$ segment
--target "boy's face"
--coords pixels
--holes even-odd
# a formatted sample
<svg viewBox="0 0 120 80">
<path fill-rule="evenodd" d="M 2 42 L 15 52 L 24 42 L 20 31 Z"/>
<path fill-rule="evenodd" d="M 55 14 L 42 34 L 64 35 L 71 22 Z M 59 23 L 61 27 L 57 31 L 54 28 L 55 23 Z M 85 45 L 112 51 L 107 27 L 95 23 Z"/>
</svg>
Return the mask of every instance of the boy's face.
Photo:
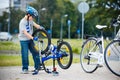
<svg viewBox="0 0 120 80">
<path fill-rule="evenodd" d="M 29 20 L 33 20 L 33 17 L 31 16 L 29 16 Z"/>
<path fill-rule="evenodd" d="M 29 14 L 26 15 L 29 17 L 29 20 L 33 20 L 33 16 Z"/>
</svg>

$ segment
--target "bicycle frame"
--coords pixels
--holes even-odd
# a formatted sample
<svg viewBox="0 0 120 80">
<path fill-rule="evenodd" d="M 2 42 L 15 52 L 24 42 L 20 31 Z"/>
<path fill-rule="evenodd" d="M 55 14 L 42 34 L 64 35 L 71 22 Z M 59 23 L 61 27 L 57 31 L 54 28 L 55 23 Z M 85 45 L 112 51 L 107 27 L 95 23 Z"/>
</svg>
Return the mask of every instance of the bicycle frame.
<svg viewBox="0 0 120 80">
<path fill-rule="evenodd" d="M 57 47 L 56 46 L 56 50 L 53 54 L 53 52 L 50 51 L 52 50 L 48 50 L 48 55 L 46 56 L 42 55 L 41 52 L 43 50 L 40 50 L 40 44 L 42 48 L 44 45 L 43 46 L 43 41 L 39 40 L 38 45 L 39 43 L 39 56 L 41 57 L 41 61 L 42 63 L 47 60 L 52 59 L 56 59 L 69 55 L 65 52 L 59 51 L 57 51 Z M 59 54 L 60 52 L 65 53 L 63 54 Z M 50 56 L 50 54 L 51 54 L 51 55 Z"/>
<path fill-rule="evenodd" d="M 64 56 L 67 56 L 66 52 L 63 56 L 63 54 L 58 54 L 61 52 L 57 52 L 55 53 L 51 53 L 53 54 L 46 57 L 42 57 L 42 62 L 43 62 L 50 59 L 56 59 L 60 58 Z"/>
<path fill-rule="evenodd" d="M 90 51 L 89 54 L 89 56 L 93 58 L 98 59 L 98 64 L 103 64 L 104 62 L 104 41 L 102 28 L 101 30 L 100 28 L 101 32 L 101 37 L 97 38 L 94 38 L 98 40 L 97 41 Z M 100 51 L 96 52 L 91 51 L 97 46 L 95 45 L 97 45 L 100 44 L 99 47 L 100 47 Z"/>
</svg>

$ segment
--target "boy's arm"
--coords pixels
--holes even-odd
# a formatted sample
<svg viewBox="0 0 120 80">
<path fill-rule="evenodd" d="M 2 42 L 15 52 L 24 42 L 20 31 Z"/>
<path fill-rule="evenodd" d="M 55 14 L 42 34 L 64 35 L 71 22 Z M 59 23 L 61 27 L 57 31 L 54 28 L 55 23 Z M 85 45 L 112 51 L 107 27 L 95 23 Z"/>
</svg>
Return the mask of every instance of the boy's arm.
<svg viewBox="0 0 120 80">
<path fill-rule="evenodd" d="M 40 29 L 40 25 L 39 25 L 34 22 L 33 21 L 33 26 L 38 29 Z"/>
<path fill-rule="evenodd" d="M 45 28 L 39 25 L 34 22 L 33 21 L 33 26 L 38 29 L 45 29 Z"/>
<path fill-rule="evenodd" d="M 23 32 L 28 38 L 33 40 L 32 34 L 31 36 L 26 30 L 23 30 Z"/>
</svg>

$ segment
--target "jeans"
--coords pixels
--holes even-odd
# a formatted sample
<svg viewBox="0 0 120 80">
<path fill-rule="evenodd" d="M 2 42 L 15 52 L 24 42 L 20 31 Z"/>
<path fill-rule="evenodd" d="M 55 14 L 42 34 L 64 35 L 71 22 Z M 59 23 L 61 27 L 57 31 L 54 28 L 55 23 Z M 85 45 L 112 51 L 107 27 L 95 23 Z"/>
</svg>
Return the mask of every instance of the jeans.
<svg viewBox="0 0 120 80">
<path fill-rule="evenodd" d="M 28 55 L 28 50 L 31 50 L 29 51 L 33 54 L 32 55 L 34 62 L 34 67 L 35 69 L 39 69 L 40 65 L 40 60 L 39 53 L 35 52 L 32 48 L 34 48 L 34 44 L 35 45 L 33 41 L 31 40 L 28 40 L 24 41 L 20 41 L 21 49 L 21 53 L 22 57 L 21 55 L 22 59 L 22 70 L 27 69 L 28 71 L 29 61 L 28 57 L 29 58 L 28 56 L 29 54 Z"/>
</svg>

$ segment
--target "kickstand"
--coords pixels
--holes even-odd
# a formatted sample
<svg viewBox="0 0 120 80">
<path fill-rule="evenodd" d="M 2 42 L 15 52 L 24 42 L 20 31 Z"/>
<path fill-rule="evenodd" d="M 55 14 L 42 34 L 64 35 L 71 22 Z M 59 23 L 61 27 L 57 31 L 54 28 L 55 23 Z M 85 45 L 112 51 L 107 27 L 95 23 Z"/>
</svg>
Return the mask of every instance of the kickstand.
<svg viewBox="0 0 120 80">
<path fill-rule="evenodd" d="M 58 76 L 59 74 L 59 72 L 57 72 L 57 68 L 55 66 L 55 59 L 53 57 L 53 72 L 52 70 L 53 76 Z"/>
</svg>

